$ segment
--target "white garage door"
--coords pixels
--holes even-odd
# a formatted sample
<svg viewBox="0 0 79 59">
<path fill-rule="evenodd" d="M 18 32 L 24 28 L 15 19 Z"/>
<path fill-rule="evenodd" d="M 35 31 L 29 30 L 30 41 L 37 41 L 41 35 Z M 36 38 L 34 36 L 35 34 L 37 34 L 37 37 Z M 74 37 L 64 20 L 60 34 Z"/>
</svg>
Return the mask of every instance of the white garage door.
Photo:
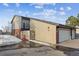
<svg viewBox="0 0 79 59">
<path fill-rule="evenodd" d="M 64 41 L 72 39 L 71 38 L 70 30 L 64 29 L 60 29 L 59 32 L 59 42 L 63 42 Z"/>
</svg>

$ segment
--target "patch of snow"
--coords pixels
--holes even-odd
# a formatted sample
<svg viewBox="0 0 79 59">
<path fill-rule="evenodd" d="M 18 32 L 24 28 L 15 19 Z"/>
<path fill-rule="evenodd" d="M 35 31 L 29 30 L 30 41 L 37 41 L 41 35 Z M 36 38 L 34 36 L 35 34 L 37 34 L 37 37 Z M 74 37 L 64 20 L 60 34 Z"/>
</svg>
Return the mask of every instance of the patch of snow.
<svg viewBox="0 0 79 59">
<path fill-rule="evenodd" d="M 0 35 L 0 46 L 10 45 L 15 44 L 17 44 L 21 42 L 21 40 L 20 39 L 10 35 Z"/>
</svg>

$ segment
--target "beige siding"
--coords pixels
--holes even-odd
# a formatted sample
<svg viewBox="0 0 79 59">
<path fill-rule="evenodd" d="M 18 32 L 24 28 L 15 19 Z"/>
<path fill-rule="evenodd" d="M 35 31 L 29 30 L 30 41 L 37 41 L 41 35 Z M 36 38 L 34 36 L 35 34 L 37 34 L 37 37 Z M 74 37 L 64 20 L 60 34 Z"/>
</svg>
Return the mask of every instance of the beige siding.
<svg viewBox="0 0 79 59">
<path fill-rule="evenodd" d="M 35 31 L 35 40 L 37 40 L 43 42 L 54 44 L 56 44 L 56 25 L 53 25 L 46 23 L 35 20 L 31 20 L 30 23 L 31 26 L 31 30 Z"/>
<path fill-rule="evenodd" d="M 76 33 L 78 33 L 79 35 L 79 29 L 76 29 Z"/>
<path fill-rule="evenodd" d="M 14 30 L 15 29 L 20 29 L 21 27 L 21 17 L 17 16 L 15 16 L 15 17 L 12 24 Z"/>
<path fill-rule="evenodd" d="M 76 38 L 79 39 L 79 29 L 76 29 Z"/>
</svg>

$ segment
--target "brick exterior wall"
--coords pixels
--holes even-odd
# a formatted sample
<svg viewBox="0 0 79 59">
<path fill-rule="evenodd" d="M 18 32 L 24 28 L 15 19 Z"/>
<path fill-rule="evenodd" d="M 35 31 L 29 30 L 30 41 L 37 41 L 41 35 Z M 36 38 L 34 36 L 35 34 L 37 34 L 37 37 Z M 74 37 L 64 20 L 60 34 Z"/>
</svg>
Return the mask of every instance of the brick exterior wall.
<svg viewBox="0 0 79 59">
<path fill-rule="evenodd" d="M 21 30 L 19 29 L 16 29 L 12 30 L 12 35 L 17 36 L 15 37 L 21 38 Z"/>
</svg>

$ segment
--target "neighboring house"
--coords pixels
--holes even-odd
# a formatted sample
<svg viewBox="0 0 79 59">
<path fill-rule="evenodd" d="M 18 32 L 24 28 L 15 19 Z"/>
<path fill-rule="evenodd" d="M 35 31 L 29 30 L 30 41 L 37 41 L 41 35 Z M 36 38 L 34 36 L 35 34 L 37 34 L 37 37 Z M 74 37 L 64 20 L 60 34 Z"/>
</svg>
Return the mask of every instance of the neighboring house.
<svg viewBox="0 0 79 59">
<path fill-rule="evenodd" d="M 28 17 L 18 16 L 14 16 L 11 22 L 12 24 L 12 34 L 22 39 L 24 35 L 25 36 L 26 36 L 27 39 L 32 40 L 36 40 L 42 42 L 49 43 L 50 44 L 54 44 L 68 40 L 75 39 L 75 30 L 76 32 L 75 28 L 68 26 L 56 23 L 55 23 L 48 21 L 37 19 Z"/>
<path fill-rule="evenodd" d="M 76 38 L 79 39 L 79 26 L 76 26 Z"/>
<path fill-rule="evenodd" d="M 2 30 L 0 30 L 0 34 L 2 34 Z"/>
<path fill-rule="evenodd" d="M 76 28 L 76 38 L 79 38 L 79 26 L 75 26 Z M 70 24 L 70 21 L 68 20 L 66 20 L 66 24 Z"/>
</svg>

